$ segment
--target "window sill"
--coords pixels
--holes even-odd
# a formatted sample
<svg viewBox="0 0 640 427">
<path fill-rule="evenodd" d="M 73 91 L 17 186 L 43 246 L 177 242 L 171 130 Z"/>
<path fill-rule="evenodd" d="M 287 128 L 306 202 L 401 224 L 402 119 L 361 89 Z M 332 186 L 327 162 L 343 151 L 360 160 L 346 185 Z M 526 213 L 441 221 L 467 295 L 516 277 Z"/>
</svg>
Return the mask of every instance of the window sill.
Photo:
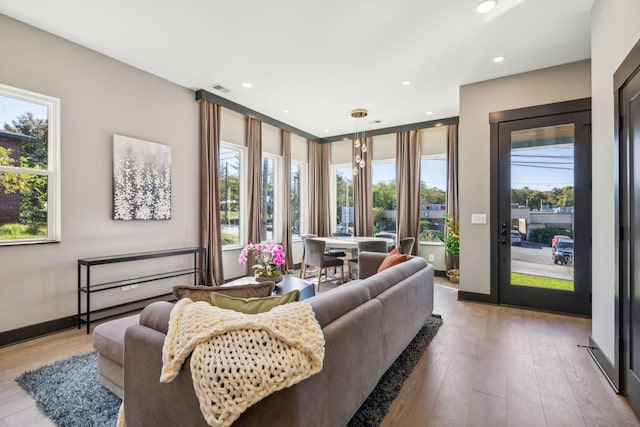
<svg viewBox="0 0 640 427">
<path fill-rule="evenodd" d="M 245 246 L 243 245 L 225 245 L 221 247 L 223 252 L 227 251 L 231 251 L 240 250 Z"/>
<path fill-rule="evenodd" d="M 53 244 L 62 242 L 59 240 L 9 240 L 7 241 L 0 241 L 0 246 L 12 246 L 25 245 L 46 244 Z"/>
<path fill-rule="evenodd" d="M 423 241 L 422 241 L 421 241 L 418 243 L 422 246 L 444 246 L 444 243 L 442 242 Z"/>
</svg>

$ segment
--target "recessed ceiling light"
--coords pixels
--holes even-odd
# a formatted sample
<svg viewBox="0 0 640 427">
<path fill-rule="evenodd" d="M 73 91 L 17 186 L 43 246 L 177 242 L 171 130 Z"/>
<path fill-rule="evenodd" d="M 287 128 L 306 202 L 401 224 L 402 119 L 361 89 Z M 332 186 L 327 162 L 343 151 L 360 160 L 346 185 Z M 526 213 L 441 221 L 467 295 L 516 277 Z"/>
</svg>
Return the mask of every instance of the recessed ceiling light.
<svg viewBox="0 0 640 427">
<path fill-rule="evenodd" d="M 404 86 L 408 86 L 411 85 L 411 81 L 406 80 L 402 82 L 403 87 Z"/>
<path fill-rule="evenodd" d="M 427 113 L 426 111 L 426 115 L 431 115 L 434 113 L 432 111 L 428 111 Z"/>
<path fill-rule="evenodd" d="M 498 4 L 497 0 L 482 0 L 476 7 L 476 12 L 482 14 L 487 13 L 494 9 L 497 5 Z"/>
<path fill-rule="evenodd" d="M 253 85 L 251 83 L 247 82 L 245 82 L 241 83 L 242 86 L 246 88 L 252 88 Z"/>
<path fill-rule="evenodd" d="M 284 111 L 283 109 L 283 113 L 289 113 L 289 110 L 285 109 Z"/>
<path fill-rule="evenodd" d="M 505 59 L 505 57 L 503 56 L 498 56 L 494 58 L 494 62 L 496 63 L 500 63 L 504 61 Z"/>
<path fill-rule="evenodd" d="M 325 129 L 325 133 L 329 133 L 331 131 L 329 129 Z"/>
</svg>

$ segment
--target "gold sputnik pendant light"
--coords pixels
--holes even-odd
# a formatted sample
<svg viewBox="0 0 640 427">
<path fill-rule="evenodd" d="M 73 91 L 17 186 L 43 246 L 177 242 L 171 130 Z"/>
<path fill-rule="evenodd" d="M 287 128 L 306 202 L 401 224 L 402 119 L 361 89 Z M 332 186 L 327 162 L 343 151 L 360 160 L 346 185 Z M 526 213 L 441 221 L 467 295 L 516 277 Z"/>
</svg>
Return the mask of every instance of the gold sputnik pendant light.
<svg viewBox="0 0 640 427">
<path fill-rule="evenodd" d="M 353 144 L 353 157 L 354 161 L 353 170 L 353 176 L 358 175 L 360 169 L 364 168 L 366 164 L 364 157 L 368 149 L 365 142 L 364 131 L 360 131 L 359 120 L 356 120 L 356 129 L 354 133 Z M 353 109 L 350 116 L 356 119 L 362 119 L 368 115 L 368 111 L 365 109 Z"/>
</svg>

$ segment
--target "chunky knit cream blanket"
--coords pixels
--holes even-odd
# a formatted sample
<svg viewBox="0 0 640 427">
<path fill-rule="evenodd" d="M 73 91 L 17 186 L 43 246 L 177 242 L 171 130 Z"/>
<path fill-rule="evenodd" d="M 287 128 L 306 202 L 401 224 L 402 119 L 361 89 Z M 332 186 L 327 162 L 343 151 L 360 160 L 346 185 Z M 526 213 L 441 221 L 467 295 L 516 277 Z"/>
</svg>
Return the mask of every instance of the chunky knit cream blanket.
<svg viewBox="0 0 640 427">
<path fill-rule="evenodd" d="M 216 307 L 204 302 L 193 302 L 188 299 L 181 299 L 171 311 L 169 327 L 163 348 L 163 365 L 160 382 L 169 382 L 176 377 L 184 360 L 192 353 L 190 365 L 194 387 L 205 420 L 212 426 L 229 426 L 250 406 L 272 393 L 292 385 L 322 370 L 324 354 L 324 337 L 310 305 L 299 302 L 278 306 L 265 313 L 249 315 Z"/>
</svg>

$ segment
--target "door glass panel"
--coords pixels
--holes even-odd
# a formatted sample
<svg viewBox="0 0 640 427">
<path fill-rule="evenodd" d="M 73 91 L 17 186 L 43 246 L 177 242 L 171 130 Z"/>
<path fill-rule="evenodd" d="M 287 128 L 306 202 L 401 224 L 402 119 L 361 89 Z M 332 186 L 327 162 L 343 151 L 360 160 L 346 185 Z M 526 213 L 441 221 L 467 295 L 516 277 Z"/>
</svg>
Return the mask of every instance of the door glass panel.
<svg viewBox="0 0 640 427">
<path fill-rule="evenodd" d="M 574 258 L 573 254 L 574 230 L 574 149 L 575 131 L 573 123 L 562 125 L 511 131 L 511 285 L 553 289 L 568 291 L 574 291 Z"/>
</svg>

